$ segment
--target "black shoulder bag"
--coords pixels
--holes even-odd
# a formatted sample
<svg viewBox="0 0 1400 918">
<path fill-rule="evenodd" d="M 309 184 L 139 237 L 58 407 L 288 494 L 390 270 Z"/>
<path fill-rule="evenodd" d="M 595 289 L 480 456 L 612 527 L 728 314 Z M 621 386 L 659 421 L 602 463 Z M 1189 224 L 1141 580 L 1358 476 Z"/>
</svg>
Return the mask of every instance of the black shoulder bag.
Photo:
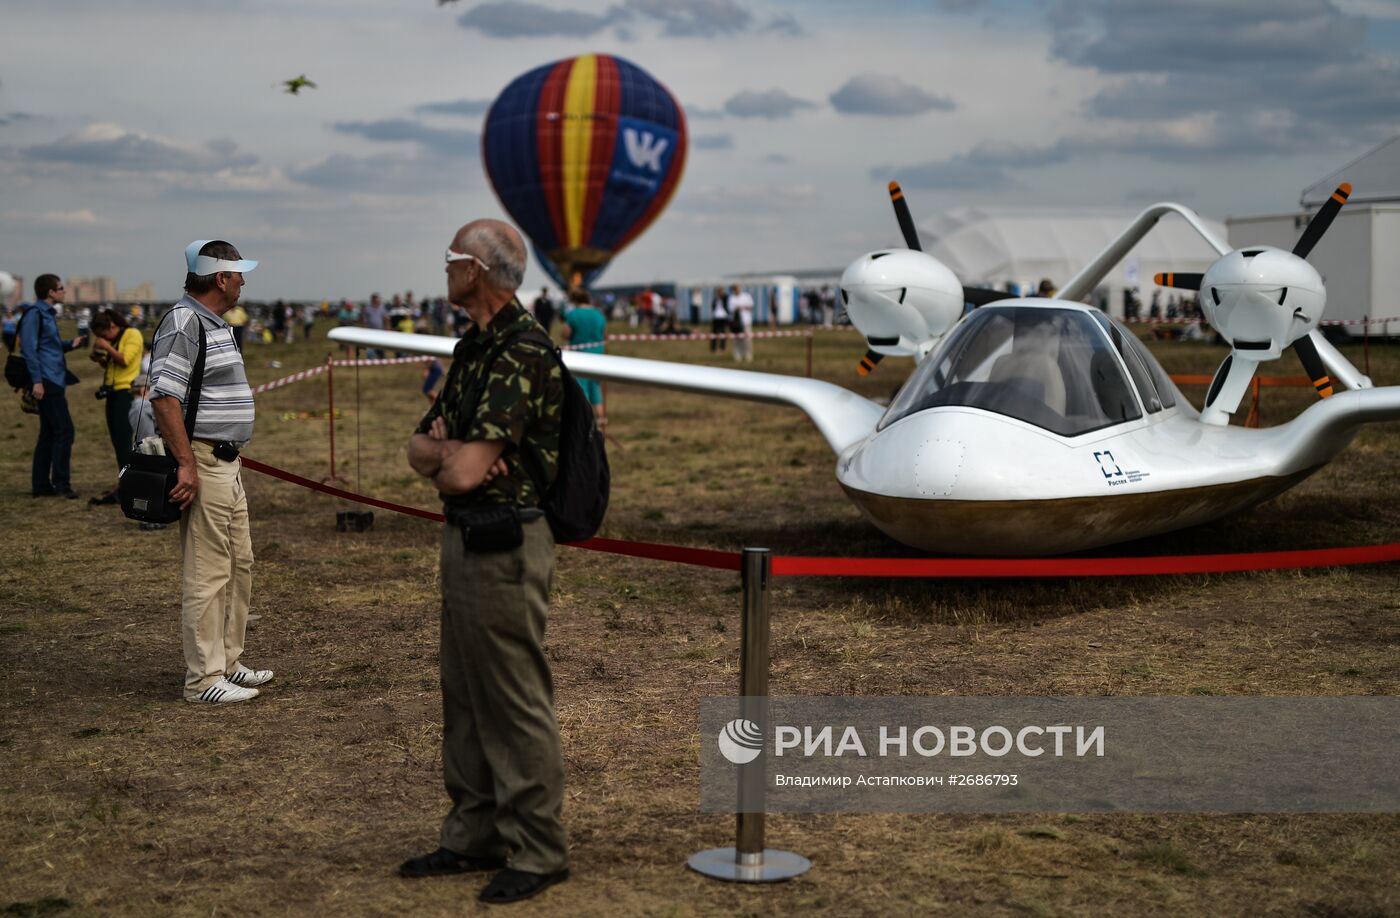
<svg viewBox="0 0 1400 918">
<path fill-rule="evenodd" d="M 133 451 L 130 460 L 119 474 L 118 493 L 123 513 L 128 518 L 144 522 L 170 524 L 179 520 L 182 513 L 181 507 L 169 497 L 178 481 L 178 463 L 173 456 L 144 454 Z M 199 325 L 199 352 L 191 373 L 184 418 L 187 437 L 192 443 L 200 396 L 206 351 L 206 335 L 203 322 L 197 314 L 193 317 Z"/>
<path fill-rule="evenodd" d="M 37 304 L 23 314 L 16 325 L 15 344 L 15 350 L 8 355 L 5 367 L 5 375 L 6 383 L 11 387 L 18 390 L 26 390 L 32 388 L 35 381 L 31 377 L 27 363 L 22 354 L 22 322 L 29 317 L 30 312 L 37 312 L 38 308 Z"/>
</svg>

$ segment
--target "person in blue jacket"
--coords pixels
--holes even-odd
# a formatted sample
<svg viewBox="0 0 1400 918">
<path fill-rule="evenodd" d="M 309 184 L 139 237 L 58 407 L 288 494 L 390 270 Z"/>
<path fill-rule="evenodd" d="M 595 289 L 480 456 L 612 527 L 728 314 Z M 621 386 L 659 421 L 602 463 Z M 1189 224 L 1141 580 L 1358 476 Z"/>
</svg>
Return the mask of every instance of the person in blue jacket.
<svg viewBox="0 0 1400 918">
<path fill-rule="evenodd" d="M 66 398 L 66 388 L 79 380 L 66 366 L 65 352 L 86 346 L 86 336 L 79 336 L 69 341 L 62 340 L 58 332 L 56 307 L 63 303 L 64 285 L 55 274 L 43 274 L 36 278 L 34 285 L 36 300 L 25 309 L 18 323 L 20 351 L 26 363 L 32 382 L 31 394 L 37 403 L 40 422 L 39 434 L 33 455 L 31 492 L 34 497 L 60 496 L 75 500 L 79 495 L 71 488 L 70 471 L 74 429 Z"/>
</svg>

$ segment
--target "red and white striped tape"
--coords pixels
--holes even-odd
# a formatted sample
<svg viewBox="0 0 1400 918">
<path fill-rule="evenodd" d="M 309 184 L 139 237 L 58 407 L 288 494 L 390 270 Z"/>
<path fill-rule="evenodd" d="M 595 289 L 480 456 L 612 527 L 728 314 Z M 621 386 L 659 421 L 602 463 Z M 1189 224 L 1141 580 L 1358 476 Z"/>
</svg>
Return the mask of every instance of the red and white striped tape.
<svg viewBox="0 0 1400 918">
<path fill-rule="evenodd" d="M 339 367 L 396 365 L 427 362 L 437 358 L 430 356 L 419 355 L 405 358 L 375 359 L 363 359 L 357 360 L 341 359 L 332 361 L 333 365 Z M 325 373 L 329 367 L 324 364 L 319 366 L 296 372 L 288 376 L 253 387 L 252 394 L 258 394 L 272 390 Z"/>
<path fill-rule="evenodd" d="M 1353 326 L 1385 324 L 1392 322 L 1400 322 L 1400 316 L 1395 317 L 1377 317 L 1358 319 L 1336 319 L 1330 320 L 1324 319 L 1319 322 L 1319 326 Z M 1203 324 L 1203 319 L 1197 318 L 1140 318 L 1129 320 L 1124 320 L 1125 324 L 1164 325 L 1192 325 Z"/>
<path fill-rule="evenodd" d="M 295 373 L 289 376 L 256 386 L 252 388 L 253 394 L 259 394 L 279 388 L 289 384 L 320 375 L 327 370 L 325 364 Z"/>
<path fill-rule="evenodd" d="M 412 357 L 363 359 L 354 360 L 350 359 L 338 359 L 331 362 L 336 366 L 341 367 L 398 365 L 416 363 L 425 363 L 439 358 L 429 355 L 417 355 Z"/>
<path fill-rule="evenodd" d="M 632 342 L 655 341 L 678 343 L 685 342 L 737 339 L 772 338 L 810 338 L 815 331 L 856 331 L 853 326 L 811 326 L 801 330 L 777 331 L 758 331 L 746 333 L 727 332 L 723 333 L 665 334 L 616 334 L 606 336 L 606 342 Z M 598 347 L 597 342 L 588 344 L 570 345 L 562 346 L 564 350 L 582 350 Z"/>
</svg>

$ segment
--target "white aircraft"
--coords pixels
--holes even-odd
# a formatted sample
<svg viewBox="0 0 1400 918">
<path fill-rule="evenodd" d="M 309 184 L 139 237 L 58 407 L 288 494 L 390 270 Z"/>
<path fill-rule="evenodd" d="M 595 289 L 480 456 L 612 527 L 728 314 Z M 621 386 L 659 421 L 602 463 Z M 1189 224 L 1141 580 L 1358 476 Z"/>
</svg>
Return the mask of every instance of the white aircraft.
<svg viewBox="0 0 1400 918">
<path fill-rule="evenodd" d="M 1151 206 L 1052 298 L 1020 297 L 963 287 L 947 267 L 922 251 L 899 186 L 891 182 L 891 197 L 909 249 L 874 251 L 854 261 L 842 275 L 841 292 L 849 317 L 870 344 L 861 369 L 868 373 L 883 355 L 913 355 L 918 365 L 887 407 L 829 382 L 758 372 L 566 351 L 570 371 L 599 379 L 791 405 L 806 411 L 837 456 L 836 480 L 871 523 L 902 543 L 931 552 L 1023 556 L 1071 552 L 1181 529 L 1260 503 L 1308 477 L 1341 451 L 1364 423 L 1400 418 L 1400 387 L 1377 388 L 1316 330 L 1326 301 L 1321 277 L 1304 259 L 1333 220 L 1350 190 L 1345 184 L 1317 214 L 1291 253 L 1263 246 L 1231 251 L 1189 209 L 1168 202 Z M 1204 275 L 1159 275 L 1158 283 L 1200 291 L 1204 315 L 1231 346 L 1198 414 L 1151 354 L 1125 326 L 1079 301 L 1169 212 L 1186 219 L 1221 256 Z M 1259 363 L 1280 357 L 1285 346 L 1295 349 L 1323 399 L 1286 424 L 1265 430 L 1228 425 Z M 454 339 L 344 327 L 331 331 L 330 338 L 348 344 L 450 356 Z"/>
</svg>

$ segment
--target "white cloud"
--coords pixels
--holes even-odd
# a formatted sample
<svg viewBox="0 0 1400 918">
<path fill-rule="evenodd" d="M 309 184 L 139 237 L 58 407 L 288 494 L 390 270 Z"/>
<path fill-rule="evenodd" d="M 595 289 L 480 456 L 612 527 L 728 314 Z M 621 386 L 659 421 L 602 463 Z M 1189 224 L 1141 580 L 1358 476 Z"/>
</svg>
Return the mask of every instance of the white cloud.
<svg viewBox="0 0 1400 918">
<path fill-rule="evenodd" d="M 932 110 L 951 111 L 956 107 L 951 99 L 931 94 L 894 76 L 869 73 L 854 76 L 828 98 L 837 111 L 848 114 L 911 116 Z"/>
<path fill-rule="evenodd" d="M 734 144 L 732 135 L 726 133 L 722 134 L 694 135 L 690 138 L 690 144 L 693 149 L 714 150 L 721 150 L 732 149 Z"/>
<path fill-rule="evenodd" d="M 237 144 L 227 139 L 212 140 L 202 145 L 193 144 L 125 128 L 114 123 L 96 123 L 55 141 L 22 147 L 17 152 L 21 162 L 47 167 L 79 167 L 111 172 L 183 172 L 213 170 L 254 165 L 258 160 L 256 156 L 239 153 Z"/>
<path fill-rule="evenodd" d="M 88 208 L 81 208 L 76 210 L 64 211 L 22 212 L 16 211 L 3 213 L 0 218 L 9 223 L 29 225 L 36 224 L 52 227 L 71 228 L 95 228 L 110 223 Z"/>
<path fill-rule="evenodd" d="M 457 22 L 466 29 L 479 31 L 485 35 L 498 38 L 533 38 L 551 36 L 585 37 L 596 33 L 619 21 L 623 14 L 615 8 L 599 15 L 570 10 L 561 10 L 530 2 L 488 2 L 474 7 L 461 15 Z"/>
<path fill-rule="evenodd" d="M 749 118 L 780 119 L 789 117 L 798 111 L 817 107 L 814 103 L 793 96 L 781 89 L 776 88 L 765 91 L 743 91 L 729 98 L 724 107 L 727 113 L 736 117 Z"/>
<path fill-rule="evenodd" d="M 1203 118 L 1217 128 L 1213 141 L 1187 144 L 1186 149 L 1216 150 L 1224 154 L 1270 150 L 1277 153 L 1332 146 L 1353 135 L 1379 140 L 1400 129 L 1400 62 L 1367 49 L 1367 19 L 1343 11 L 1330 0 L 1226 0 L 1166 4 L 1153 0 L 1060 0 L 1052 16 L 1054 56 L 1108 76 L 1114 81 L 1087 100 L 1088 111 L 1096 117 L 1140 124 Z M 1163 152 L 1170 155 L 1183 147 L 1170 142 Z M 1250 138 L 1241 135 L 1262 126 L 1267 130 Z"/>
<path fill-rule="evenodd" d="M 752 21 L 753 15 L 732 0 L 627 0 L 626 9 L 641 16 L 662 22 L 664 35 L 675 37 L 712 37 L 745 31 Z"/>
<path fill-rule="evenodd" d="M 289 169 L 289 177 L 300 184 L 328 191 L 355 192 L 379 195 L 424 195 L 442 191 L 450 183 L 454 187 L 461 187 L 459 162 L 430 151 L 417 151 L 404 153 L 382 153 L 363 157 L 338 153 L 321 160 Z M 473 179 L 470 184 L 481 185 L 484 179 Z"/>
<path fill-rule="evenodd" d="M 679 211 L 698 213 L 751 212 L 761 212 L 805 206 L 815 202 L 818 198 L 816 186 L 804 183 L 774 185 L 743 185 L 707 186 L 687 191 L 674 201 L 674 207 Z"/>
<path fill-rule="evenodd" d="M 411 119 L 396 118 L 371 121 L 337 122 L 332 128 L 339 133 L 358 135 L 373 141 L 390 142 L 411 142 L 444 156 L 474 158 L 479 154 L 480 135 L 473 131 L 437 128 Z"/>
<path fill-rule="evenodd" d="M 449 115 L 471 117 L 482 115 L 489 109 L 492 99 L 463 98 L 456 100 L 421 104 L 415 107 L 415 112 L 422 114 L 437 115 Z"/>
</svg>

